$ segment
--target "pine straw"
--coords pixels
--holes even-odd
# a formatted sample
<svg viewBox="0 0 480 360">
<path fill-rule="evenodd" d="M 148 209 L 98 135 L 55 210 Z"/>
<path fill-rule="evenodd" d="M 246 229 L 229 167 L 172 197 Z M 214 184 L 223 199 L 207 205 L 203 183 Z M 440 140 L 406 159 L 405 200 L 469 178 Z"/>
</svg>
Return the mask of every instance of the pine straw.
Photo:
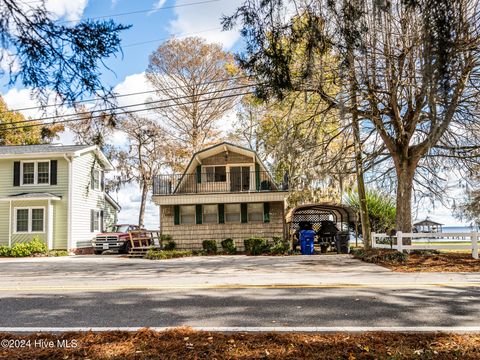
<svg viewBox="0 0 480 360">
<path fill-rule="evenodd" d="M 26 336 L 16 336 L 9 334 L 0 334 L 0 339 L 46 339 L 50 340 L 65 339 L 76 339 L 80 345 L 74 349 L 51 348 L 53 349 L 30 348 L 10 350 L 0 349 L 0 359 L 159 359 L 344 359 L 480 359 L 480 334 L 400 333 L 331 334 L 277 333 L 238 333 L 234 334 L 199 332 L 184 327 L 163 332 L 156 332 L 146 329 L 137 332 L 81 333 L 68 333 L 59 335 L 41 334 Z"/>
<path fill-rule="evenodd" d="M 379 264 L 388 268 L 394 271 L 403 272 L 480 272 L 480 260 L 472 258 L 471 254 L 467 253 L 447 253 L 431 254 L 425 253 L 423 254 L 410 254 L 406 262 L 404 263 L 393 263 L 383 262 Z"/>
<path fill-rule="evenodd" d="M 471 253 L 461 252 L 444 252 L 418 251 L 407 254 L 403 254 L 395 250 L 387 249 L 372 249 L 368 250 L 360 249 L 356 249 L 351 252 L 353 257 L 363 261 L 377 264 L 398 272 L 480 272 L 480 259 L 473 259 Z"/>
</svg>

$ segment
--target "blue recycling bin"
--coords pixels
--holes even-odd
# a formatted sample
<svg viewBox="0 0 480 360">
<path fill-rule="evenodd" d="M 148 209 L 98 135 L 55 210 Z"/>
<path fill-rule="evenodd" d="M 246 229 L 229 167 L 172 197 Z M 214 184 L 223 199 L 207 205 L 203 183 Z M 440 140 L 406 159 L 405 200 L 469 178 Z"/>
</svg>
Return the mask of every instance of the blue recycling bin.
<svg viewBox="0 0 480 360">
<path fill-rule="evenodd" d="M 314 243 L 315 231 L 311 230 L 304 230 L 300 231 L 300 236 L 301 254 L 304 255 L 312 255 L 314 251 Z"/>
</svg>

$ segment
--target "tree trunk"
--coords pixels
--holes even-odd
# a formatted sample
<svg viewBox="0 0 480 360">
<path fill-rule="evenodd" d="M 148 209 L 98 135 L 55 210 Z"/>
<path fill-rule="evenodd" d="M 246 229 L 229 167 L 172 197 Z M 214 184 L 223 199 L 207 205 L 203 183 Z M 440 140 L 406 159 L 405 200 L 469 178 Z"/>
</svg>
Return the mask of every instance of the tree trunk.
<svg viewBox="0 0 480 360">
<path fill-rule="evenodd" d="M 359 200 L 360 216 L 362 232 L 362 239 L 364 247 L 368 250 L 371 246 L 371 242 L 370 221 L 368 213 L 368 209 L 366 199 L 366 193 L 364 180 L 364 176 L 362 154 L 362 149 L 360 136 L 360 132 L 356 115 L 352 115 L 352 124 L 354 136 L 355 158 L 356 165 L 357 185 L 357 189 Z"/>
<path fill-rule="evenodd" d="M 412 230 L 412 220 L 411 211 L 413 187 L 413 181 L 416 165 L 408 161 L 403 161 L 396 166 L 397 180 L 396 207 L 396 230 L 406 233 L 410 233 Z M 411 238 L 404 238 L 403 244 L 407 245 L 411 244 Z"/>
<path fill-rule="evenodd" d="M 138 225 L 141 227 L 145 226 L 144 225 L 144 218 L 146 203 L 146 201 L 148 193 L 148 184 L 147 180 L 143 180 L 142 188 L 142 192 L 140 208 L 139 214 Z"/>
</svg>

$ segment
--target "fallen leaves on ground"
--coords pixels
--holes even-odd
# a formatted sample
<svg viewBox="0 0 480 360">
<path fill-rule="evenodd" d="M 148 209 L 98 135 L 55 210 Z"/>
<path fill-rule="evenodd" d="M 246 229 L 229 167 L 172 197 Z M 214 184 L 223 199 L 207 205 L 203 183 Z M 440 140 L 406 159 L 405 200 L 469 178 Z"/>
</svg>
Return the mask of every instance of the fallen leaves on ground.
<svg viewBox="0 0 480 360">
<path fill-rule="evenodd" d="M 283 333 L 219 333 L 194 331 L 188 328 L 180 328 L 161 332 L 145 329 L 135 332 L 78 333 L 52 334 L 37 334 L 24 336 L 0 333 L 0 339 L 47 340 L 78 340 L 77 348 L 43 348 L 37 347 L 10 349 L 0 349 L 0 359 L 177 359 L 320 359 L 476 359 L 480 359 L 480 334 L 412 333 L 373 333 L 353 334 L 349 333 L 329 334 Z"/>
<path fill-rule="evenodd" d="M 406 262 L 404 263 L 381 263 L 381 265 L 398 272 L 480 272 L 480 260 L 472 258 L 471 254 L 463 253 L 447 253 L 431 254 L 428 253 L 424 254 L 410 254 Z"/>
</svg>

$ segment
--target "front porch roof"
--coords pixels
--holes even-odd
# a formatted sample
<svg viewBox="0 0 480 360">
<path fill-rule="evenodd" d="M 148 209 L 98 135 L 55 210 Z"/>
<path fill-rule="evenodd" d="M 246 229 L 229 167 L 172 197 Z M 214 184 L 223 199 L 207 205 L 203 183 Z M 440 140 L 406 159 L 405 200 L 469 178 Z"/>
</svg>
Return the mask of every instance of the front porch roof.
<svg viewBox="0 0 480 360">
<path fill-rule="evenodd" d="M 21 194 L 16 194 L 0 198 L 0 201 L 5 201 L 26 200 L 50 200 L 55 201 L 60 200 L 63 198 L 60 196 L 49 193 L 19 193 Z"/>
</svg>

